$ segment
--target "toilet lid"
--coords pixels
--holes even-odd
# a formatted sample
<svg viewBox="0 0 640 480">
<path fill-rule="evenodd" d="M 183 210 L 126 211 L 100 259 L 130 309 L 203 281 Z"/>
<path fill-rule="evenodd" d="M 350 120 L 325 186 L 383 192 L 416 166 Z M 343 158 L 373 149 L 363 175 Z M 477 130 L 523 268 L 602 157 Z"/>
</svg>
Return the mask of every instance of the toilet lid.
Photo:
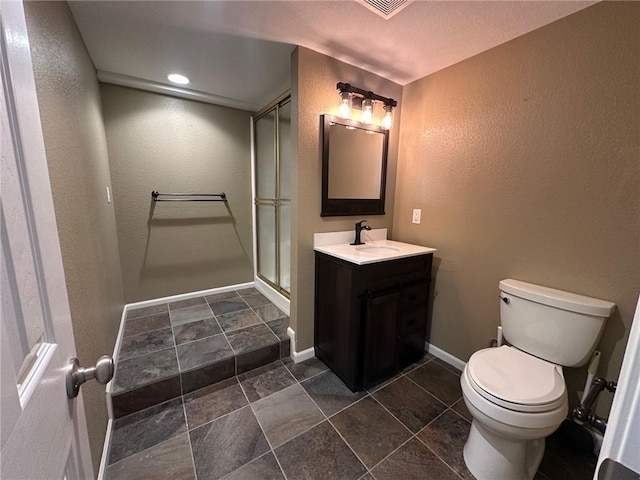
<svg viewBox="0 0 640 480">
<path fill-rule="evenodd" d="M 561 367 L 527 354 L 513 347 L 503 346 L 496 348 L 484 349 L 473 354 L 467 365 L 470 378 L 476 386 L 475 390 L 486 398 L 503 407 L 518 411 L 531 412 L 548 411 L 562 404 L 565 399 L 566 389 Z"/>
</svg>

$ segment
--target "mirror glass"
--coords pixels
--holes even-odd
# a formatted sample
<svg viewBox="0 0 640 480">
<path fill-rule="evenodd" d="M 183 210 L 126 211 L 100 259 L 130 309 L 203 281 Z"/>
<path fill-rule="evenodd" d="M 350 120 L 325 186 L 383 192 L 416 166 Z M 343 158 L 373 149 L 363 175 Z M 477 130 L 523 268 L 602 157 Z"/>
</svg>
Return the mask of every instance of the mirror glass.
<svg viewBox="0 0 640 480">
<path fill-rule="evenodd" d="M 384 134 L 377 132 L 334 123 L 329 125 L 330 133 L 329 166 L 329 174 L 328 197 L 333 198 L 380 198 L 380 181 L 383 143 Z"/>
<path fill-rule="evenodd" d="M 323 181 L 322 216 L 341 215 L 366 215 L 384 214 L 384 205 L 388 135 L 388 131 L 374 125 L 370 125 L 329 115 L 323 115 Z"/>
</svg>

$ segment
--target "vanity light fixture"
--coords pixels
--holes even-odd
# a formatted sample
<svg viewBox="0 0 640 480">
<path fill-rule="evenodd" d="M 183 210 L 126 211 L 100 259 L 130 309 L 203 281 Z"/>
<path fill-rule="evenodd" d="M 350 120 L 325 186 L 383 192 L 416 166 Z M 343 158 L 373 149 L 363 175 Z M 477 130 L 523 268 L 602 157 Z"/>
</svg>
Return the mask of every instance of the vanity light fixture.
<svg viewBox="0 0 640 480">
<path fill-rule="evenodd" d="M 168 75 L 167 74 L 167 79 L 171 82 L 175 84 L 182 85 L 186 85 L 190 83 L 190 82 L 189 78 L 181 74 L 176 73 L 172 73 Z"/>
<path fill-rule="evenodd" d="M 373 92 L 355 87 L 348 83 L 338 82 L 337 87 L 340 94 L 341 102 L 338 111 L 341 118 L 351 118 L 352 106 L 360 104 L 362 109 L 361 120 L 363 123 L 370 124 L 374 122 L 373 108 L 376 102 L 383 103 L 385 114 L 383 118 L 381 127 L 386 130 L 390 130 L 393 125 L 393 110 L 397 105 L 397 101 L 391 98 L 381 96 Z"/>
</svg>

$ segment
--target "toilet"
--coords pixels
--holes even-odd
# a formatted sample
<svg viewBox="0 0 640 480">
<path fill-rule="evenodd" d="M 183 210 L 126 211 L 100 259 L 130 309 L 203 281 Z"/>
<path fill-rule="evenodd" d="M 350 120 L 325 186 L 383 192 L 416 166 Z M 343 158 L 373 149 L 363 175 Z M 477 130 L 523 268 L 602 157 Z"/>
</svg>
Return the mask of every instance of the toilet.
<svg viewBox="0 0 640 480">
<path fill-rule="evenodd" d="M 603 331 L 606 319 L 612 314 L 615 307 L 613 303 L 511 279 L 500 281 L 500 319 L 506 345 L 477 351 L 470 357 L 460 378 L 464 401 L 473 418 L 471 429 L 463 451 L 465 463 L 472 474 L 479 480 L 532 480 L 544 454 L 545 438 L 556 430 L 568 414 L 568 400 L 562 367 L 579 367 L 588 362 Z"/>
</svg>

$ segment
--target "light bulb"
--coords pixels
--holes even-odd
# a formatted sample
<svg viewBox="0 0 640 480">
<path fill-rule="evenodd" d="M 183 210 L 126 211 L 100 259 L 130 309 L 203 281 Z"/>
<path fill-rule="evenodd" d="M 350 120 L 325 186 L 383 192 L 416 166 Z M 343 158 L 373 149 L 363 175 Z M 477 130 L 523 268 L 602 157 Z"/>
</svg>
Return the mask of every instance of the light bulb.
<svg viewBox="0 0 640 480">
<path fill-rule="evenodd" d="M 371 124 L 373 121 L 373 100 L 369 99 L 364 99 L 362 103 L 362 110 L 361 121 L 366 124 Z"/>
<path fill-rule="evenodd" d="M 393 126 L 393 107 L 389 105 L 384 105 L 385 114 L 382 120 L 382 128 L 386 130 L 390 130 Z"/>
<path fill-rule="evenodd" d="M 190 83 L 190 82 L 189 78 L 181 74 L 177 73 L 172 73 L 167 76 L 168 80 L 173 83 L 181 85 L 185 85 Z"/>
<path fill-rule="evenodd" d="M 352 97 L 350 93 L 346 92 L 340 92 L 341 102 L 338 111 L 339 116 L 342 118 L 349 119 L 351 118 L 352 102 Z"/>
</svg>

